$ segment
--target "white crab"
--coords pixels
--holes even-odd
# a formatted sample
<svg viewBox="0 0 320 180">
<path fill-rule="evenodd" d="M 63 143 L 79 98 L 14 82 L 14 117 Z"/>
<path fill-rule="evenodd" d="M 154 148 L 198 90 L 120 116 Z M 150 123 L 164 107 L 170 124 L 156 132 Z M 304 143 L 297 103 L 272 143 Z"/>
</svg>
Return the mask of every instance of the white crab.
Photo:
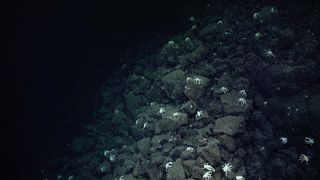
<svg viewBox="0 0 320 180">
<path fill-rule="evenodd" d="M 148 122 L 144 122 L 143 127 L 144 129 L 148 127 L 149 123 Z"/>
<path fill-rule="evenodd" d="M 215 170 L 212 166 L 207 163 L 203 165 L 203 169 L 206 169 L 204 170 L 215 172 Z"/>
<path fill-rule="evenodd" d="M 275 57 L 274 53 L 269 49 L 268 49 L 264 51 L 264 54 L 268 57 Z"/>
<path fill-rule="evenodd" d="M 199 78 L 194 78 L 193 81 L 194 83 L 200 85 L 201 84 L 203 80 Z"/>
<path fill-rule="evenodd" d="M 104 154 L 105 158 L 106 156 L 110 162 L 115 162 L 117 160 L 117 156 L 115 151 L 113 148 L 111 151 L 107 150 L 105 150 L 103 154 Z"/>
<path fill-rule="evenodd" d="M 101 167 L 100 168 L 100 172 L 104 173 L 105 171 L 106 173 L 107 167 L 103 166 Z"/>
<path fill-rule="evenodd" d="M 176 112 L 174 114 L 173 112 L 173 117 L 178 118 L 176 117 L 180 117 L 178 116 L 182 113 Z"/>
<path fill-rule="evenodd" d="M 229 90 L 229 89 L 225 87 L 221 87 L 219 90 L 219 92 L 222 92 L 224 94 L 228 92 Z"/>
<path fill-rule="evenodd" d="M 109 157 L 109 161 L 111 162 L 115 162 L 117 158 L 117 155 L 113 154 L 112 153 Z"/>
<path fill-rule="evenodd" d="M 194 148 L 189 146 L 190 147 L 187 147 L 185 151 L 188 152 L 194 152 Z"/>
<path fill-rule="evenodd" d="M 286 144 L 288 141 L 289 140 L 285 137 L 280 137 L 279 140 L 280 140 L 282 144 Z"/>
<path fill-rule="evenodd" d="M 311 147 L 314 143 L 314 139 L 310 137 L 305 137 L 305 142 L 304 140 L 305 144 L 311 145 Z"/>
<path fill-rule="evenodd" d="M 161 107 L 158 113 L 162 115 L 165 113 L 165 108 L 163 107 Z"/>
<path fill-rule="evenodd" d="M 246 90 L 242 89 L 244 90 L 240 90 L 239 93 L 240 95 L 245 96 L 247 95 Z"/>
<path fill-rule="evenodd" d="M 298 159 L 299 162 L 301 163 L 306 162 L 307 165 L 309 165 L 308 162 L 309 162 L 311 158 L 308 156 L 304 154 L 301 154 Z"/>
<path fill-rule="evenodd" d="M 171 40 L 167 43 L 170 45 L 174 45 L 175 43 L 175 42 Z"/>
<path fill-rule="evenodd" d="M 225 163 L 222 168 L 222 169 L 225 173 L 226 177 L 230 171 L 231 173 L 231 171 L 233 167 L 230 163 Z"/>
<path fill-rule="evenodd" d="M 259 40 L 262 36 L 263 35 L 259 32 L 257 32 L 254 36 L 256 40 Z"/>
<path fill-rule="evenodd" d="M 173 163 L 173 162 L 169 162 L 165 164 L 165 167 L 167 173 L 172 167 Z"/>
<path fill-rule="evenodd" d="M 70 175 L 67 179 L 68 180 L 73 180 L 75 176 L 74 175 Z"/>
<path fill-rule="evenodd" d="M 202 117 L 204 113 L 202 112 L 204 111 L 197 111 L 196 116 L 196 118 L 198 118 Z"/>
<path fill-rule="evenodd" d="M 242 176 L 236 176 L 236 178 L 235 176 L 236 180 L 244 180 L 246 179 Z"/>
<path fill-rule="evenodd" d="M 119 179 L 116 178 L 115 180 L 125 180 L 124 176 L 120 176 Z"/>
<path fill-rule="evenodd" d="M 244 106 L 242 105 L 247 105 L 247 103 L 246 99 L 241 97 L 241 98 L 238 99 L 236 103 L 238 104 L 236 105 Z"/>
<path fill-rule="evenodd" d="M 259 15 L 259 13 L 257 12 L 253 14 L 253 19 L 257 19 Z"/>
<path fill-rule="evenodd" d="M 212 171 L 208 171 L 203 175 L 203 179 L 206 180 L 212 180 Z"/>
</svg>

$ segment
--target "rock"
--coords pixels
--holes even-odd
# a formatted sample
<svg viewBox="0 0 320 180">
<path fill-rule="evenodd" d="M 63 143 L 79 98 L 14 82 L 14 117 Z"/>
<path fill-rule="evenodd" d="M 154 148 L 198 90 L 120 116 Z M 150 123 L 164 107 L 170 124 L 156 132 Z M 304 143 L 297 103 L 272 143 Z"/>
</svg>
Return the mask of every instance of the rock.
<svg viewBox="0 0 320 180">
<path fill-rule="evenodd" d="M 160 147 L 167 142 L 170 137 L 167 135 L 156 135 L 152 137 L 152 147 L 155 148 L 155 149 Z"/>
<path fill-rule="evenodd" d="M 166 95 L 172 99 L 178 99 L 184 96 L 184 87 L 186 83 L 186 78 L 187 78 L 184 72 L 180 69 L 178 69 L 166 75 L 162 78 L 162 83 L 163 81 L 164 88 Z"/>
<path fill-rule="evenodd" d="M 208 163 L 214 166 L 219 164 L 221 162 L 221 158 L 220 149 L 218 146 L 219 145 L 209 145 L 205 147 L 200 149 L 198 152 L 199 152 L 201 157 L 205 160 L 205 163 Z"/>
<path fill-rule="evenodd" d="M 128 180 L 138 180 L 132 175 L 134 174 L 127 174 L 129 175 L 125 175 L 123 179 Z"/>
<path fill-rule="evenodd" d="M 198 167 L 195 160 L 185 160 L 187 161 L 183 161 L 183 167 L 185 168 L 186 174 L 190 177 L 192 177 L 196 179 L 201 179 L 203 175 L 203 169 L 200 167 Z"/>
<path fill-rule="evenodd" d="M 252 103 L 252 101 L 247 99 L 246 98 L 247 104 L 248 105 L 242 105 L 237 104 L 237 102 L 239 98 L 243 98 L 239 93 L 238 91 L 231 91 L 231 92 L 221 95 L 220 98 L 224 108 L 224 111 L 228 114 L 234 114 L 246 112 L 247 110 L 251 109 Z"/>
<path fill-rule="evenodd" d="M 153 167 L 158 167 L 162 165 L 164 160 L 165 160 L 166 156 L 162 156 L 162 152 L 155 152 L 151 154 L 150 158 L 151 160 L 151 164 L 155 166 Z"/>
<path fill-rule="evenodd" d="M 216 120 L 214 129 L 214 133 L 224 133 L 229 135 L 232 136 L 240 132 L 244 127 L 244 117 L 240 116 L 224 116 L 226 117 L 219 118 Z"/>
<path fill-rule="evenodd" d="M 190 150 L 186 150 L 186 147 L 185 150 L 183 150 L 181 154 L 181 158 L 184 160 L 195 159 L 196 153 L 194 148 L 192 151 Z"/>
<path fill-rule="evenodd" d="M 143 155 L 145 155 L 149 153 L 151 146 L 151 139 L 149 138 L 144 138 L 140 140 L 137 143 L 137 148 L 139 152 Z"/>
<path fill-rule="evenodd" d="M 161 50 L 156 59 L 156 64 L 159 65 L 174 65 L 178 64 L 177 57 L 181 54 L 182 50 L 182 49 L 177 43 L 173 41 L 169 41 Z"/>
<path fill-rule="evenodd" d="M 231 137 L 227 135 L 222 135 L 221 137 L 220 135 L 221 141 L 223 144 L 228 150 L 229 151 L 233 152 L 237 149 L 236 148 L 235 140 Z"/>
<path fill-rule="evenodd" d="M 127 119 L 127 118 L 126 114 L 123 111 L 117 110 L 113 113 L 112 112 L 112 116 L 111 123 L 116 126 L 123 125 L 124 125 Z"/>
<path fill-rule="evenodd" d="M 203 46 L 201 46 L 199 47 L 193 51 L 192 52 L 180 55 L 178 58 L 179 63 L 185 66 L 189 65 L 190 64 L 194 64 L 200 61 L 207 52 L 207 49 Z"/>
<path fill-rule="evenodd" d="M 199 76 L 194 76 L 196 77 L 191 77 L 187 78 L 187 83 L 184 89 L 184 93 L 188 98 L 192 100 L 196 100 L 204 93 L 205 89 L 209 84 L 211 80 L 205 77 Z"/>
<path fill-rule="evenodd" d="M 96 173 L 100 175 L 101 174 L 107 174 L 111 173 L 111 166 L 109 162 L 107 161 L 105 161 L 101 163 L 96 170 Z"/>
<path fill-rule="evenodd" d="M 168 173 L 167 176 L 167 180 L 184 180 L 186 178 L 184 170 L 182 163 L 182 160 L 181 159 L 177 159 L 173 164 L 169 171 L 166 173 Z"/>
<path fill-rule="evenodd" d="M 141 105 L 142 101 L 140 96 L 134 95 L 134 94 L 129 92 L 128 94 L 124 95 L 125 100 L 127 109 L 132 113 L 136 112 L 134 111 L 141 107 Z"/>
<path fill-rule="evenodd" d="M 188 123 L 188 118 L 187 120 L 188 115 L 184 113 L 176 112 L 171 110 L 170 111 L 168 107 L 165 113 L 162 118 L 163 119 L 160 119 L 156 125 L 155 131 L 156 135 L 158 133 L 170 131 L 176 131 L 179 127 Z"/>
<path fill-rule="evenodd" d="M 197 105 L 195 101 L 190 101 L 186 102 L 186 103 L 182 105 L 181 110 L 182 110 L 188 114 L 191 115 L 195 113 L 197 109 Z"/>
<path fill-rule="evenodd" d="M 135 166 L 135 162 L 133 160 L 129 159 L 125 159 L 122 166 L 126 168 L 127 172 L 128 173 L 132 173 L 132 171 L 133 171 Z"/>
<path fill-rule="evenodd" d="M 205 39 L 206 40 L 213 39 L 211 38 L 215 37 L 220 34 L 221 36 L 227 29 L 227 24 L 225 23 L 209 23 L 206 27 L 201 30 L 199 34 L 201 38 Z"/>
</svg>

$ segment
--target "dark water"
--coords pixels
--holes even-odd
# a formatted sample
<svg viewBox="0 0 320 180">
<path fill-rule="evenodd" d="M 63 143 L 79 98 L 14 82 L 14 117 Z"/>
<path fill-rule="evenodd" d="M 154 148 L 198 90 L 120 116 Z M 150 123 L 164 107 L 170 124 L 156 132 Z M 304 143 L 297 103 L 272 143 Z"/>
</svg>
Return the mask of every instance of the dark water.
<svg viewBox="0 0 320 180">
<path fill-rule="evenodd" d="M 144 2 L 137 1 L 101 3 L 95 2 L 53 2 L 49 1 L 26 4 L 14 14 L 17 21 L 11 42 L 18 50 L 10 52 L 16 60 L 5 77 L 11 82 L 8 90 L 18 95 L 17 101 L 9 99 L 8 134 L 6 154 L 14 152 L 9 160 L 14 168 L 9 168 L 18 177 L 13 179 L 74 179 L 78 180 L 113 179 L 139 180 L 148 179 L 267 179 L 318 179 L 320 175 L 319 147 L 320 77 L 319 69 L 320 57 L 319 45 L 320 35 L 320 2 L 314 1 L 181 1 Z"/>
</svg>

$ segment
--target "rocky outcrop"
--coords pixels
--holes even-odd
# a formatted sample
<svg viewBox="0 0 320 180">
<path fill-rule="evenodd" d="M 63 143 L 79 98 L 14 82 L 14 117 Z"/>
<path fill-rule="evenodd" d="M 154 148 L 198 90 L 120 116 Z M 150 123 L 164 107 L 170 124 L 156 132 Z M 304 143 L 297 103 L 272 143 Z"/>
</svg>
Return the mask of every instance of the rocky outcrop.
<svg viewBox="0 0 320 180">
<path fill-rule="evenodd" d="M 224 133 L 229 135 L 232 136 L 240 132 L 245 128 L 244 125 L 244 117 L 240 116 L 224 116 L 226 117 L 219 118 L 215 121 L 215 125 L 213 130 L 215 134 L 216 133 Z"/>
</svg>

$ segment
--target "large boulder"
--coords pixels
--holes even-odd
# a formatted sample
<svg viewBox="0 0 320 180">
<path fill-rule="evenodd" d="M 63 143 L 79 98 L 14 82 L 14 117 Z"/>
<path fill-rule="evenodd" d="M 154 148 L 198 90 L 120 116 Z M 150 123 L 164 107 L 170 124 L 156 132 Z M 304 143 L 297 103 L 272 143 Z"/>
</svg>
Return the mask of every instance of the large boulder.
<svg viewBox="0 0 320 180">
<path fill-rule="evenodd" d="M 125 100 L 126 104 L 126 108 L 132 113 L 135 113 L 136 110 L 141 107 L 142 102 L 142 98 L 140 96 L 136 95 L 131 92 L 128 92 L 130 93 L 124 95 Z"/>
<path fill-rule="evenodd" d="M 182 160 L 181 159 L 177 159 L 176 162 L 174 162 L 172 166 L 168 172 L 167 176 L 167 180 L 182 180 L 186 179 L 185 172 L 182 164 Z"/>
<path fill-rule="evenodd" d="M 206 77 L 200 76 L 197 76 L 193 77 L 188 77 L 186 83 L 186 85 L 184 89 L 184 93 L 188 98 L 192 100 L 196 100 L 205 92 L 205 88 L 209 85 L 210 81 L 210 79 Z"/>
<path fill-rule="evenodd" d="M 172 131 L 176 131 L 179 127 L 187 124 L 188 122 L 188 116 L 186 113 L 178 112 L 171 108 L 166 108 L 166 110 L 165 114 L 163 114 L 161 119 L 157 122 L 155 130 L 156 135 L 157 134 L 163 132 Z"/>
<path fill-rule="evenodd" d="M 174 71 L 169 73 L 162 78 L 163 86 L 166 95 L 172 99 L 177 99 L 181 98 L 184 94 L 184 87 L 186 83 L 186 78 L 187 78 L 184 72 L 180 69 Z"/>
<path fill-rule="evenodd" d="M 151 144 L 151 139 L 149 138 L 144 138 L 140 140 L 137 143 L 137 148 L 140 153 L 144 155 L 148 154 L 150 152 Z"/>
<path fill-rule="evenodd" d="M 214 133 L 224 133 L 229 135 L 232 136 L 242 131 L 244 127 L 244 117 L 240 116 L 224 116 L 226 117 L 219 118 L 216 120 L 214 129 Z"/>
</svg>

